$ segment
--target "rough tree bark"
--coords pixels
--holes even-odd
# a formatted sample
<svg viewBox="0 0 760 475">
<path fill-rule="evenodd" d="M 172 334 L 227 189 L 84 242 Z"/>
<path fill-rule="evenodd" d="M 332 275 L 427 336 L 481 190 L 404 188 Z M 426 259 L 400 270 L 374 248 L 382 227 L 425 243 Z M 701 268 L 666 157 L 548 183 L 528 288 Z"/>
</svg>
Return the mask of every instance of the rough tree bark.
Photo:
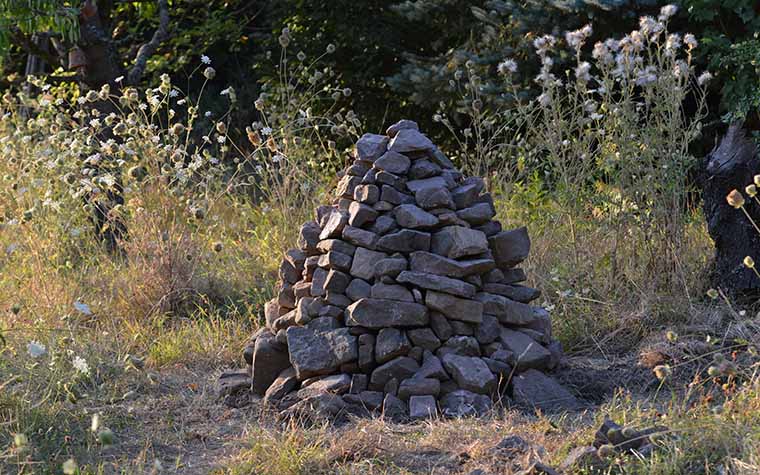
<svg viewBox="0 0 760 475">
<path fill-rule="evenodd" d="M 752 183 L 755 175 L 760 173 L 760 158 L 755 144 L 747 138 L 741 124 L 732 124 L 721 141 L 706 158 L 704 172 L 702 179 L 703 209 L 709 233 L 715 245 L 715 258 L 709 271 L 711 285 L 724 291 L 733 297 L 757 297 L 760 293 L 760 280 L 753 271 L 743 265 L 744 256 L 750 256 L 760 263 L 760 235 L 742 211 L 734 208 L 727 203 L 726 197 L 731 190 L 736 189 L 743 193 L 746 186 Z M 748 198 L 745 208 L 756 222 L 760 224 L 760 204 Z"/>
</svg>

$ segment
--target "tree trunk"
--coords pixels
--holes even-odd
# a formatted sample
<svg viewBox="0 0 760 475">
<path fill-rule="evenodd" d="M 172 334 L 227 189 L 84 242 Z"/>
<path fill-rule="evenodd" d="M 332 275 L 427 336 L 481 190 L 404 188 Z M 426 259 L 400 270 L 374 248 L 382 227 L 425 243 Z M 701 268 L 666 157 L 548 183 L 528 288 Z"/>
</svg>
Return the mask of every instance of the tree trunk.
<svg viewBox="0 0 760 475">
<path fill-rule="evenodd" d="M 727 203 L 726 197 L 732 189 L 740 190 L 747 200 L 744 208 L 755 222 L 760 225 L 760 204 L 745 194 L 745 187 L 753 182 L 754 176 L 760 173 L 760 158 L 753 142 L 747 138 L 741 124 L 732 124 L 727 133 L 718 146 L 708 155 L 702 181 L 703 207 L 709 233 L 714 242 L 715 256 L 710 272 L 711 285 L 736 298 L 746 297 L 755 298 L 760 294 L 760 280 L 753 270 L 743 265 L 744 256 L 750 256 L 760 263 L 760 234 L 742 210 L 736 209 Z"/>
</svg>

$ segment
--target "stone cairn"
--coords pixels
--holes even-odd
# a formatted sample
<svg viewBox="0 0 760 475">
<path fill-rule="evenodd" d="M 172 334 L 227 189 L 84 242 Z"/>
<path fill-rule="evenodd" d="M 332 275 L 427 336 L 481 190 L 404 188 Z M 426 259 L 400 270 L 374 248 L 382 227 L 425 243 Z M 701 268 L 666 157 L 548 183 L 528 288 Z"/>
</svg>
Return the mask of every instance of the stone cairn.
<svg viewBox="0 0 760 475">
<path fill-rule="evenodd" d="M 278 296 L 265 305 L 266 326 L 256 333 L 244 353 L 252 376 L 252 390 L 282 412 L 301 413 L 379 412 L 392 419 L 474 415 L 487 412 L 495 399 L 548 410 L 577 408 L 578 403 L 570 393 L 542 371 L 554 368 L 561 358 L 561 346 L 552 339 L 549 312 L 528 304 L 539 296 L 539 290 L 518 284 L 527 278 L 518 266 L 529 255 L 530 241 L 525 227 L 504 231 L 495 217 L 494 203 L 481 178 L 463 176 L 412 120 L 403 120 L 389 127 L 386 135 L 364 134 L 356 144 L 354 161 L 340 180 L 333 205 L 316 208 L 316 220 L 304 224 L 299 231 L 298 248 L 287 251 L 280 267 Z"/>
</svg>

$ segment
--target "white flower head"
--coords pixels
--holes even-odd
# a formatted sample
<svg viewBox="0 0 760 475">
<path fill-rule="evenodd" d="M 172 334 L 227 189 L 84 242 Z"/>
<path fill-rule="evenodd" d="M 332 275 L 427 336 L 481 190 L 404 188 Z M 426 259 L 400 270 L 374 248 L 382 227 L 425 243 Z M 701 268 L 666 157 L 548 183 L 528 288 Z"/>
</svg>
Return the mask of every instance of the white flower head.
<svg viewBox="0 0 760 475">
<path fill-rule="evenodd" d="M 706 71 L 699 76 L 697 80 L 699 85 L 702 86 L 706 85 L 713 77 L 713 76 L 710 72 Z"/>
<path fill-rule="evenodd" d="M 90 368 L 87 362 L 83 358 L 79 356 L 75 356 L 72 362 L 73 367 L 80 373 L 86 375 L 90 375 Z"/>
<path fill-rule="evenodd" d="M 272 133 L 272 128 L 270 127 L 264 127 L 261 129 L 261 133 L 266 136 L 271 135 Z"/>
<path fill-rule="evenodd" d="M 660 11 L 659 20 L 664 21 L 668 19 L 676 14 L 678 10 L 677 6 L 673 4 L 669 4 L 662 7 Z"/>
<path fill-rule="evenodd" d="M 206 55 L 201 55 L 201 57 L 200 59 L 202 63 L 207 65 L 210 64 L 211 64 L 211 59 Z"/>
<path fill-rule="evenodd" d="M 46 354 L 47 350 L 45 346 L 38 342 L 32 339 L 27 345 L 27 353 L 33 358 L 38 358 Z"/>
<path fill-rule="evenodd" d="M 698 46 L 698 42 L 696 38 L 693 34 L 689 33 L 684 36 L 684 42 L 690 50 L 695 48 Z"/>
<path fill-rule="evenodd" d="M 584 61 L 579 64 L 575 69 L 575 73 L 578 80 L 584 83 L 590 81 L 591 77 L 589 72 L 590 70 L 590 64 Z"/>
<path fill-rule="evenodd" d="M 503 75 L 511 74 L 516 72 L 518 68 L 516 61 L 508 58 L 501 62 L 497 67 L 498 72 Z"/>
<path fill-rule="evenodd" d="M 542 94 L 538 96 L 538 102 L 543 106 L 547 106 L 551 104 L 551 96 L 546 93 L 542 93 Z"/>
</svg>

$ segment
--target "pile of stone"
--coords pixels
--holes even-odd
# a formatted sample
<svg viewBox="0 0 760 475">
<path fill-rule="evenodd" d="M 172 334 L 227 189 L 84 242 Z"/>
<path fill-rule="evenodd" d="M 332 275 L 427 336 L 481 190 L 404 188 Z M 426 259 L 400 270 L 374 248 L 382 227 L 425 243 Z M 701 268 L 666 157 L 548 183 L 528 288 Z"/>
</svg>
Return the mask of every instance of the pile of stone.
<svg viewBox="0 0 760 475">
<path fill-rule="evenodd" d="M 554 368 L 561 358 L 561 346 L 552 339 L 550 315 L 544 309 L 528 304 L 539 296 L 539 290 L 519 284 L 527 279 L 519 264 L 529 255 L 530 241 L 525 227 L 505 231 L 495 217 L 494 203 L 481 178 L 464 176 L 412 121 L 403 120 L 389 127 L 386 135 L 364 134 L 355 145 L 355 159 L 338 182 L 334 204 L 316 209 L 316 219 L 301 226 L 297 249 L 288 250 L 281 264 L 278 296 L 265 305 L 266 327 L 256 332 L 244 354 L 253 377 L 252 390 L 281 411 L 302 412 L 379 411 L 391 418 L 473 415 L 488 411 L 496 399 L 544 409 L 577 409 L 578 401 L 544 371 Z"/>
</svg>

